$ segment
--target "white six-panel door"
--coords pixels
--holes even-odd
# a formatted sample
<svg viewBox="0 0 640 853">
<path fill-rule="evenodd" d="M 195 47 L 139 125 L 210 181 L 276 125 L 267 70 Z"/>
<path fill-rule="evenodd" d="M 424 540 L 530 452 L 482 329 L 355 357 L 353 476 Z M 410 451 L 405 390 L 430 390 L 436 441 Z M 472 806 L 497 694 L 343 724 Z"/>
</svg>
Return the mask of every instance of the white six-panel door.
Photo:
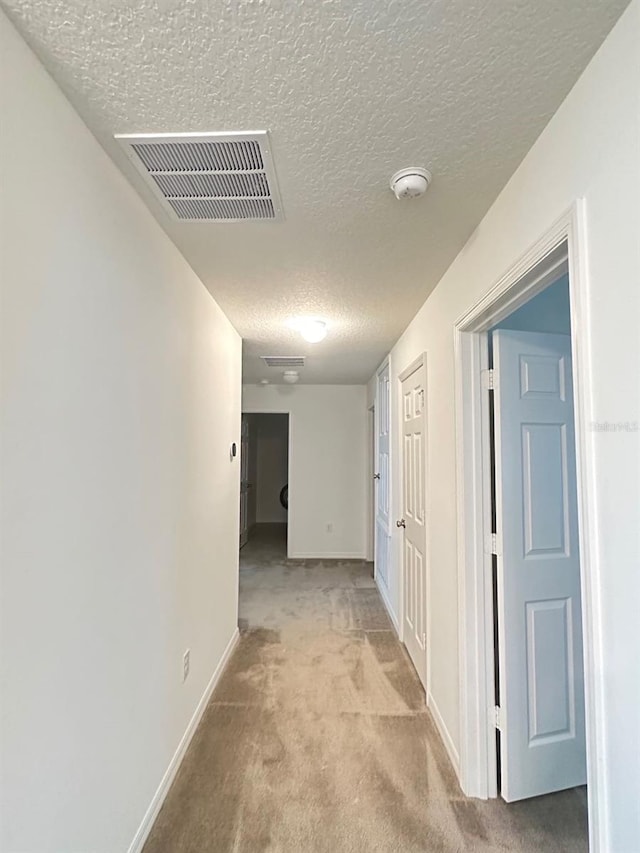
<svg viewBox="0 0 640 853">
<path fill-rule="evenodd" d="M 425 488 L 426 421 L 425 416 L 425 369 L 422 365 L 402 381 L 402 413 L 403 517 L 398 523 L 403 529 L 403 576 L 404 600 L 403 604 L 404 642 L 425 690 L 427 671 L 426 638 L 427 578 Z"/>
<path fill-rule="evenodd" d="M 376 400 L 376 429 L 377 469 L 375 473 L 375 546 L 374 563 L 377 580 L 383 583 L 384 587 L 388 588 L 388 568 L 390 549 L 390 522 L 389 518 L 390 504 L 390 450 L 389 446 L 390 436 L 390 402 L 389 369 L 387 364 L 378 374 Z"/>
<path fill-rule="evenodd" d="M 501 747 L 501 794 L 509 802 L 586 783 L 586 764 L 580 578 L 570 336 L 510 331 L 493 332 L 495 407 L 496 488 L 498 591 L 498 627 Z"/>
</svg>

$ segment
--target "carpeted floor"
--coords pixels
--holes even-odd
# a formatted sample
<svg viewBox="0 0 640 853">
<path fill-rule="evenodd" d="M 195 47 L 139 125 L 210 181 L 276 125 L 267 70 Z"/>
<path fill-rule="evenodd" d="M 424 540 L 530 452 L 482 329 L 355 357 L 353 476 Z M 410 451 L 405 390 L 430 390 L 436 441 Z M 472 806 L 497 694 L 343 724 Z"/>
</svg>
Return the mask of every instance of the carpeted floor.
<svg viewBox="0 0 640 853">
<path fill-rule="evenodd" d="M 371 565 L 361 562 L 287 561 L 281 529 L 266 527 L 241 551 L 240 612 L 241 639 L 195 735 L 187 755 L 144 848 L 144 853 L 227 853 L 417 853 L 421 851 L 587 851 L 585 793 L 574 790 L 509 805 L 499 800 L 486 802 L 464 798 L 426 706 L 419 681 L 395 635 L 371 577 Z"/>
</svg>

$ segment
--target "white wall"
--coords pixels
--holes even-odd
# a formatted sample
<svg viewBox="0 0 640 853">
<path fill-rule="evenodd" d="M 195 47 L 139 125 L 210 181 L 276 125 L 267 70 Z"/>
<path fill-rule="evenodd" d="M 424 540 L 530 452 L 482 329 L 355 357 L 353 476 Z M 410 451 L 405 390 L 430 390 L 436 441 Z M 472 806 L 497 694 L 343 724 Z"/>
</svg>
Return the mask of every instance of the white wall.
<svg viewBox="0 0 640 853">
<path fill-rule="evenodd" d="M 281 490 L 288 481 L 288 415 L 271 415 L 255 415 L 257 430 L 257 512 L 256 519 L 258 523 L 287 523 L 287 512 L 281 504 L 279 499 Z"/>
<path fill-rule="evenodd" d="M 594 422 L 640 422 L 640 236 L 640 127 L 640 2 L 634 0 L 504 190 L 392 351 L 391 368 L 396 417 L 399 410 L 399 373 L 425 349 L 428 354 L 428 392 L 431 600 L 430 604 L 431 686 L 434 701 L 456 747 L 459 742 L 456 498 L 453 325 L 498 279 L 580 196 L 585 198 L 588 230 L 589 315 L 580 333 L 587 338 L 590 357 L 586 378 L 592 389 L 591 409 Z M 640 722 L 640 675 L 637 622 L 640 611 L 640 432 L 591 432 L 589 449 L 593 457 L 597 487 L 597 546 L 592 554 L 598 570 L 603 624 L 602 665 L 595 674 L 605 719 L 606 783 L 603 795 L 608 805 L 604 820 L 606 853 L 629 853 L 640 849 Z M 393 518 L 400 512 L 399 429 L 394 430 Z M 399 601 L 400 538 L 394 529 L 395 572 L 391 579 L 391 599 L 397 611 Z"/>
<path fill-rule="evenodd" d="M 367 511 L 367 415 L 365 386 L 332 386 L 326 385 L 266 386 L 244 385 L 242 406 L 244 412 L 290 412 L 288 551 L 291 558 L 314 557 L 343 557 L 364 558 L 366 551 Z"/>
<path fill-rule="evenodd" d="M 3 65 L 1 117 L 2 425 L 1 766 L 0 849 L 8 851 L 123 853 L 128 849 L 199 701 L 236 627 L 239 462 L 230 460 L 229 445 L 240 435 L 240 339 L 219 308 L 1 12 L 0 49 Z M 191 675 L 182 685 L 182 654 L 191 648 Z"/>
</svg>

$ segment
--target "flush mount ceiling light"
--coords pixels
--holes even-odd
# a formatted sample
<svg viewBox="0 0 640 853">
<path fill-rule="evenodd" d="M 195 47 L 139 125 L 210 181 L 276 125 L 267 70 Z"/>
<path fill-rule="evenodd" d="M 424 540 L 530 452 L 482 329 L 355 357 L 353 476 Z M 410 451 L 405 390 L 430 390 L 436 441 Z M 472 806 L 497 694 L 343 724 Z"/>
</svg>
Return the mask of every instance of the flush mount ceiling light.
<svg viewBox="0 0 640 853">
<path fill-rule="evenodd" d="M 321 320 L 313 318 L 302 318 L 296 322 L 295 326 L 306 341 L 312 343 L 316 343 L 321 341 L 327 336 L 327 323 Z"/>
<path fill-rule="evenodd" d="M 298 382 L 299 378 L 299 373 L 294 370 L 288 370 L 283 372 L 283 381 L 288 384 L 294 384 Z"/>
</svg>

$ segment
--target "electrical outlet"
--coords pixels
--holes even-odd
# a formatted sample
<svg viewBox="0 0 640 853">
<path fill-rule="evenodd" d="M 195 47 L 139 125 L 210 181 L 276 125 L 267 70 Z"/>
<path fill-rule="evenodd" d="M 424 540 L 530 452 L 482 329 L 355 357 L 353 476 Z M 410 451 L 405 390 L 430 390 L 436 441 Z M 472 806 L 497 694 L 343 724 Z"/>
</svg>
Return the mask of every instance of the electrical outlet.
<svg viewBox="0 0 640 853">
<path fill-rule="evenodd" d="M 333 523 L 327 523 L 326 528 L 326 532 L 328 533 L 332 533 L 333 531 Z"/>
<path fill-rule="evenodd" d="M 189 674 L 190 670 L 190 649 L 188 649 L 184 652 L 183 659 L 183 683 L 185 682 Z"/>
</svg>

